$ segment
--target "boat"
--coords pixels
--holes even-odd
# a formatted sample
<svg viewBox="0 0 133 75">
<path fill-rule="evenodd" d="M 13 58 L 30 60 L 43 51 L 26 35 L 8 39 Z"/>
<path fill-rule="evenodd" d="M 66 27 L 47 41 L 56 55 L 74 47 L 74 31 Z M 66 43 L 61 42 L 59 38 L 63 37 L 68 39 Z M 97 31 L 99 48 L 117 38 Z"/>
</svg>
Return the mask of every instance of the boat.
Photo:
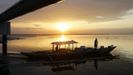
<svg viewBox="0 0 133 75">
<path fill-rule="evenodd" d="M 77 43 L 79 43 L 73 40 L 69 40 L 71 41 L 59 41 L 50 43 L 52 44 L 52 50 L 44 51 L 28 52 L 21 52 L 21 54 L 27 57 L 29 58 L 27 59 L 36 60 L 43 60 L 41 59 L 45 60 L 50 61 L 48 60 L 53 61 L 66 60 L 70 60 L 82 58 L 89 58 L 87 57 L 92 58 L 103 56 L 105 56 L 109 55 L 112 50 L 116 48 L 116 46 L 111 45 L 107 47 L 101 46 L 100 48 L 94 47 L 95 48 L 83 46 L 77 47 Z"/>
</svg>

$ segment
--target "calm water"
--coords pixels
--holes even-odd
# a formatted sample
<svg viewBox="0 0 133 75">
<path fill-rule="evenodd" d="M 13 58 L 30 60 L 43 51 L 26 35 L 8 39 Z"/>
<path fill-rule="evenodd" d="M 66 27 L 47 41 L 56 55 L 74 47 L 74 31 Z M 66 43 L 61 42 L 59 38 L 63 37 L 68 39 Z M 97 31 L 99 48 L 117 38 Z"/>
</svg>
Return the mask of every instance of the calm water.
<svg viewBox="0 0 133 75">
<path fill-rule="evenodd" d="M 133 58 L 133 35 L 51 35 L 49 36 L 28 36 L 30 37 L 26 36 L 21 36 L 25 39 L 15 40 L 9 41 L 8 45 L 9 47 L 9 51 L 17 52 L 26 51 L 35 51 L 50 50 L 52 49 L 52 47 L 51 43 L 55 41 L 73 40 L 78 41 L 78 46 L 82 46 L 82 45 L 84 46 L 93 47 L 94 41 L 97 36 L 99 42 L 99 46 L 103 46 L 114 45 L 118 47 L 113 51 L 113 55 L 115 53 L 116 55 L 116 53 L 128 58 Z"/>
<path fill-rule="evenodd" d="M 133 75 L 132 68 L 133 70 L 133 35 L 49 35 L 47 36 L 20 36 L 18 37 L 22 37 L 25 39 L 13 40 L 9 41 L 8 46 L 8 50 L 11 52 L 15 52 L 30 51 L 38 51 L 47 50 L 51 50 L 52 48 L 51 42 L 56 41 L 73 40 L 77 41 L 78 43 L 79 41 L 78 46 L 84 46 L 93 47 L 94 42 L 95 38 L 98 38 L 99 44 L 99 46 L 103 46 L 114 45 L 118 47 L 111 53 L 114 55 L 120 55 L 120 59 L 115 59 L 112 61 L 98 61 L 99 67 L 97 71 L 94 66 L 94 61 L 89 61 L 76 67 L 75 68 L 75 69 L 65 71 L 61 72 L 54 72 L 51 70 L 51 66 L 45 66 L 41 64 L 28 65 L 28 66 L 24 64 L 18 66 L 18 65 L 14 67 L 14 66 L 9 65 L 8 67 L 11 75 L 45 75 L 43 74 L 50 75 L 68 75 L 66 74 L 75 75 L 111 75 L 115 75 L 119 74 L 124 75 Z"/>
</svg>

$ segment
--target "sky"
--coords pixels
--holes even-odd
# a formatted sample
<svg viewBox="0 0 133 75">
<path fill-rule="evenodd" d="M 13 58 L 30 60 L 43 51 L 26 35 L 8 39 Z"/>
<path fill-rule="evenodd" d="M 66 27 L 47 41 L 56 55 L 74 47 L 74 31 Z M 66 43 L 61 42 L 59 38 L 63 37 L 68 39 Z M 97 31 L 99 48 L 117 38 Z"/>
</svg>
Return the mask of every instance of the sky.
<svg viewBox="0 0 133 75">
<path fill-rule="evenodd" d="M 12 29 L 12 34 L 62 34 L 60 33 L 69 34 L 112 34 L 133 34 L 133 0 L 64 0 L 64 1 L 45 7 L 33 12 L 17 18 L 12 20 L 11 19 Z M 0 0 L 0 13 L 1 13 L 14 4 L 20 0 Z M 67 27 L 66 31 L 62 32 L 59 28 L 59 24 L 66 24 L 67 26 Z"/>
</svg>

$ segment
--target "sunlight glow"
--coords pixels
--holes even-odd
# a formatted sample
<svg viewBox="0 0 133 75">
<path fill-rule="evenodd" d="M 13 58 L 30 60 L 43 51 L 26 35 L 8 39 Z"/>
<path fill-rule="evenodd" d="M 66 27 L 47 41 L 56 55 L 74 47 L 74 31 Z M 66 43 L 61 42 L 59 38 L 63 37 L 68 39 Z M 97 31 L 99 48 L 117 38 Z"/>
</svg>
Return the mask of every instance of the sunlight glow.
<svg viewBox="0 0 133 75">
<path fill-rule="evenodd" d="M 62 32 L 64 32 L 68 30 L 69 26 L 68 25 L 70 24 L 66 23 L 57 23 L 57 29 Z"/>
</svg>

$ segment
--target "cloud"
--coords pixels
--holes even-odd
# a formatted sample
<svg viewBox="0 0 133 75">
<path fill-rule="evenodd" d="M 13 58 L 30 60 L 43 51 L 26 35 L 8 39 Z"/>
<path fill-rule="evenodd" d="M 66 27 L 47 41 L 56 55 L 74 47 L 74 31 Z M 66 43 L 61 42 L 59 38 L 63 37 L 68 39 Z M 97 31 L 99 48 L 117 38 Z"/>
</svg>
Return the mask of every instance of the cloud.
<svg viewBox="0 0 133 75">
<path fill-rule="evenodd" d="M 20 18 L 18 18 L 14 21 L 22 20 L 23 21 L 55 21 L 59 20 L 57 21 L 64 20 L 80 20 L 97 21 L 104 21 L 120 19 L 119 17 L 121 17 L 123 15 L 129 10 L 133 9 L 133 0 L 66 0 L 62 2 L 51 6 L 49 6 L 40 10 L 34 12 L 30 14 L 24 16 Z M 0 3 L 0 12 L 2 12 L 11 6 L 18 1 L 20 0 L 1 0 Z M 98 18 L 96 17 L 101 16 L 105 18 Z M 34 19 L 37 18 L 36 20 Z"/>
<path fill-rule="evenodd" d="M 28 30 L 27 28 L 32 28 L 30 29 L 29 29 L 31 32 L 36 30 L 37 31 L 42 32 L 44 31 L 39 31 L 39 28 L 44 28 L 49 29 L 46 31 L 50 30 L 55 22 L 69 22 L 73 24 L 74 24 L 75 28 L 79 29 L 104 28 L 116 28 L 133 27 L 132 25 L 133 7 L 133 0 L 66 0 L 60 3 L 57 3 L 53 5 L 46 7 L 31 13 L 27 14 L 24 16 L 12 20 L 12 25 L 13 23 L 14 31 L 19 31 L 21 27 L 23 32 L 28 32 Z M 0 0 L 0 12 L 2 12 L 19 0 Z M 38 30 L 36 29 L 33 28 L 38 28 Z M 15 27 L 19 27 L 17 28 L 15 28 Z M 44 24 L 39 24 L 42 23 Z M 79 27 L 77 26 L 80 25 Z M 52 31 L 51 32 L 52 34 Z"/>
<path fill-rule="evenodd" d="M 55 4 L 56 5 L 52 5 L 34 12 L 26 15 L 15 20 L 32 21 L 53 21 L 70 20 L 84 20 L 93 21 L 91 22 L 96 21 L 108 21 L 113 20 L 120 19 L 120 17 L 124 15 L 127 11 L 133 9 L 133 0 L 65 0 L 64 2 Z M 101 18 L 97 18 L 97 16 L 101 16 L 106 18 L 105 19 Z"/>
</svg>

